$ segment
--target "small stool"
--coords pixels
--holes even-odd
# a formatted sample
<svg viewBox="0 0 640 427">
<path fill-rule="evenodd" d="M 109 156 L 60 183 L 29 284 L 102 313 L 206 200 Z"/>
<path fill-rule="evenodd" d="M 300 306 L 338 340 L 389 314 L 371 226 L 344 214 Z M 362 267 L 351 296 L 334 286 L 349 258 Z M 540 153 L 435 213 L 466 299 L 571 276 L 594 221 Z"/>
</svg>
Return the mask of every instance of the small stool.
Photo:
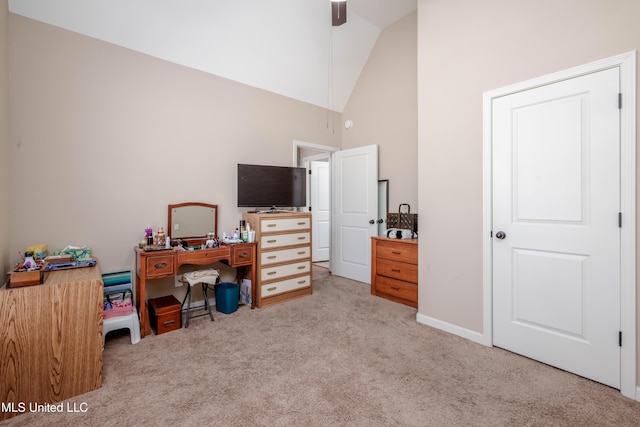
<svg viewBox="0 0 640 427">
<path fill-rule="evenodd" d="M 219 271 L 214 269 L 208 269 L 204 270 L 199 270 L 183 274 L 182 281 L 188 284 L 187 292 L 182 302 L 183 308 L 186 301 L 187 305 L 184 327 L 188 329 L 189 323 L 189 319 L 209 315 L 211 321 L 214 321 L 213 313 L 208 298 L 208 290 L 210 286 L 213 287 L 219 282 Z M 201 284 L 204 298 L 204 307 L 205 312 L 197 315 L 191 315 L 191 288 L 197 283 Z"/>
<path fill-rule="evenodd" d="M 109 318 L 103 320 L 103 347 L 104 347 L 106 336 L 108 332 L 121 329 L 129 329 L 130 333 L 131 344 L 137 344 L 140 340 L 140 330 L 138 314 L 136 309 L 134 306 L 131 314 L 116 316 Z"/>
</svg>

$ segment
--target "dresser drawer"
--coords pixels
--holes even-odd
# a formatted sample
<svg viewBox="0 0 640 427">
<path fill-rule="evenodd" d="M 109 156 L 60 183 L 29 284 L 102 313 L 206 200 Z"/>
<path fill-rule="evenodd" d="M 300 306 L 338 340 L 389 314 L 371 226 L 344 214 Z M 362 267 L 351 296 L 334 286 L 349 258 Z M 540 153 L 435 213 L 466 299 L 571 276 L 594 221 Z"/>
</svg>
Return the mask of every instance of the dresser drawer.
<svg viewBox="0 0 640 427">
<path fill-rule="evenodd" d="M 395 241 L 377 241 L 376 257 L 381 258 L 416 264 L 418 263 L 418 245 L 411 243 L 400 243 L 402 242 L 397 240 Z"/>
<path fill-rule="evenodd" d="M 263 285 L 261 287 L 261 297 L 263 298 L 279 294 L 285 292 L 293 290 L 307 287 L 311 286 L 311 276 L 309 275 L 298 277 Z"/>
<path fill-rule="evenodd" d="M 303 233 L 298 233 L 275 235 L 271 235 L 261 236 L 260 240 L 261 248 L 266 249 L 288 246 L 306 244 L 310 243 L 310 232 L 301 232 Z"/>
<path fill-rule="evenodd" d="M 298 218 L 262 219 L 260 225 L 261 223 L 261 233 L 267 233 L 283 231 L 290 231 L 301 230 L 310 228 L 310 218 L 306 217 L 307 218 Z"/>
<path fill-rule="evenodd" d="M 306 258 L 310 257 L 310 246 L 295 248 L 289 249 L 279 250 L 267 252 L 262 252 L 260 259 L 261 265 L 267 265 L 284 262 L 297 260 Z"/>
<path fill-rule="evenodd" d="M 150 256 L 146 257 L 146 277 L 150 278 L 155 277 L 161 277 L 169 275 L 173 275 L 174 269 L 174 262 L 173 255 L 163 255 L 159 256 Z"/>
<path fill-rule="evenodd" d="M 418 267 L 416 264 L 412 264 L 384 259 L 380 259 L 378 258 L 376 262 L 376 274 L 414 283 L 418 283 Z"/>
<path fill-rule="evenodd" d="M 385 294 L 417 304 L 418 294 L 418 288 L 417 284 L 406 282 L 383 276 L 377 275 L 375 282 L 375 288 L 376 294 Z"/>
<path fill-rule="evenodd" d="M 308 261 L 295 263 L 282 265 L 274 267 L 262 268 L 260 274 L 261 281 L 269 281 L 289 276 L 306 273 L 309 273 L 311 269 L 310 262 Z"/>
<path fill-rule="evenodd" d="M 233 265 L 250 265 L 253 261 L 253 257 L 252 246 L 237 246 L 233 245 L 232 248 L 232 253 Z"/>
</svg>

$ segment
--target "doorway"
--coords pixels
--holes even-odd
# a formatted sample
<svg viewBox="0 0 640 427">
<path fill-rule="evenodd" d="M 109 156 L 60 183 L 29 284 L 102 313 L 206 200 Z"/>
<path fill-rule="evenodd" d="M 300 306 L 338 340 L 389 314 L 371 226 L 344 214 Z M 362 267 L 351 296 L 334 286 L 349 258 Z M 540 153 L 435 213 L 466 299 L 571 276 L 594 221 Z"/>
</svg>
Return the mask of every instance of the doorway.
<svg viewBox="0 0 640 427">
<path fill-rule="evenodd" d="M 635 248 L 635 51 L 486 93 L 484 97 L 484 236 L 484 343 L 505 348 L 620 389 L 623 395 L 635 398 L 636 359 Z M 619 93 L 625 108 L 618 108 Z M 601 189 L 602 180 L 610 184 Z M 612 309 L 615 315 L 606 317 Z"/>
<path fill-rule="evenodd" d="M 323 269 L 331 270 L 331 178 L 331 154 L 339 150 L 338 148 L 300 141 L 294 141 L 293 146 L 294 166 L 307 168 L 307 210 L 312 211 L 312 264 Z"/>
</svg>

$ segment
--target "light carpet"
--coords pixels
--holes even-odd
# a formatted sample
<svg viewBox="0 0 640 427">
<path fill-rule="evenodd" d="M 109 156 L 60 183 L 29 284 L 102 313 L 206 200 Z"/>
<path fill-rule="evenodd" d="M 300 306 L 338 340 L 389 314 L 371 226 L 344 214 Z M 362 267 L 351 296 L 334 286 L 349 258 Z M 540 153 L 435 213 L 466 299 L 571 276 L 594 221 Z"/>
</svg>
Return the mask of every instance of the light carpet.
<svg viewBox="0 0 640 427">
<path fill-rule="evenodd" d="M 333 276 L 314 281 L 313 295 L 261 309 L 242 308 L 231 314 L 215 313 L 215 323 L 204 317 L 191 321 L 189 328 L 147 337 L 131 346 L 128 334 L 109 335 L 104 352 L 103 388 L 69 399 L 71 405 L 86 404 L 86 413 L 26 413 L 5 421 L 2 425 L 136 426 L 192 425 L 197 426 L 640 426 L 640 403 L 624 397 L 616 390 L 497 348 L 489 348 L 417 323 L 415 309 L 370 295 L 369 285 Z"/>
</svg>

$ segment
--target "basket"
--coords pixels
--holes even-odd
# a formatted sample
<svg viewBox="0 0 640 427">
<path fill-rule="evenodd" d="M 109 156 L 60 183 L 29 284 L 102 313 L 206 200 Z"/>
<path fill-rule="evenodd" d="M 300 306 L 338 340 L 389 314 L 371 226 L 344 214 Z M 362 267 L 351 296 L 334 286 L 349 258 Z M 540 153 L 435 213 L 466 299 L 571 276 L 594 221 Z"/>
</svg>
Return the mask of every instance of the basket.
<svg viewBox="0 0 640 427">
<path fill-rule="evenodd" d="M 387 213 L 387 228 L 407 229 L 417 233 L 418 229 L 418 213 L 410 214 L 410 204 L 400 204 L 397 213 Z M 402 212 L 403 206 L 406 207 L 406 212 Z"/>
</svg>

